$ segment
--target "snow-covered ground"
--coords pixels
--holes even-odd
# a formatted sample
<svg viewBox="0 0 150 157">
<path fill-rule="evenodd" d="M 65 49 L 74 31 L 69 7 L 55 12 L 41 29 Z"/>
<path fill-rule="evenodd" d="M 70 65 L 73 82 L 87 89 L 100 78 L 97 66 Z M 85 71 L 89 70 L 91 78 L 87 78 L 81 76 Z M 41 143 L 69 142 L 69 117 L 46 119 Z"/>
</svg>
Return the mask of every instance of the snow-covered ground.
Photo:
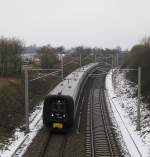
<svg viewBox="0 0 150 157">
<path fill-rule="evenodd" d="M 30 114 L 29 120 L 30 122 L 30 127 L 29 125 L 30 131 L 30 133 L 26 134 L 25 135 L 24 131 L 18 128 L 16 128 L 16 130 L 12 138 L 9 139 L 9 144 L 2 147 L 4 148 L 0 150 L 0 157 L 10 157 L 14 156 L 21 157 L 25 152 L 30 144 L 33 140 L 36 135 L 37 135 L 38 131 L 42 128 L 43 124 L 42 120 L 42 116 L 43 102 L 41 102 L 36 108 L 34 112 Z M 90 69 L 96 65 L 97 65 L 97 63 L 93 63 L 80 68 L 76 70 L 67 76 L 65 80 L 56 86 L 56 88 L 52 91 L 51 95 L 56 89 L 56 91 L 60 91 L 57 89 L 61 89 L 66 95 L 68 93 L 70 96 L 72 93 L 72 97 L 78 90 L 78 86 L 80 86 L 81 80 L 81 79 L 85 77 L 84 74 Z M 19 150 L 18 148 L 19 146 Z"/>
<path fill-rule="evenodd" d="M 112 115 L 114 116 L 116 122 L 115 127 L 117 124 L 118 130 L 120 130 L 122 135 L 121 144 L 125 149 L 127 148 L 128 150 L 124 150 L 125 154 L 127 154 L 126 156 L 130 156 L 126 152 L 130 153 L 131 157 L 150 157 L 150 113 L 145 109 L 146 105 L 142 103 L 141 108 L 141 131 L 136 131 L 136 126 L 137 104 L 137 98 L 135 97 L 135 93 L 137 89 L 137 87 L 132 83 L 126 80 L 124 76 L 124 73 L 118 73 L 113 81 L 112 80 L 112 71 L 110 71 L 106 78 L 106 92 L 107 102 L 109 102 L 111 106 Z M 43 103 L 39 104 L 36 109 L 30 116 L 30 128 L 31 132 L 27 135 L 22 131 L 20 129 L 16 129 L 16 130 L 13 137 L 9 139 L 9 145 L 5 146 L 3 150 L 0 150 L 0 157 L 8 157 L 12 156 L 15 152 L 19 145 L 23 145 L 22 146 L 19 150 L 17 150 L 18 157 L 21 157 L 24 153 L 38 132 L 41 127 L 43 126 L 41 118 L 42 114 L 42 109 Z M 80 70 L 84 73 L 86 71 Z M 124 145 L 125 142 L 126 147 Z"/>
<path fill-rule="evenodd" d="M 148 104 L 141 103 L 141 131 L 136 131 L 137 103 L 137 99 L 136 95 L 137 87 L 131 82 L 125 79 L 125 73 L 121 73 L 117 72 L 113 80 L 112 75 L 112 71 L 110 71 L 106 78 L 106 94 L 108 99 L 106 99 L 110 102 L 112 111 L 116 121 L 119 129 L 120 129 L 123 139 L 129 152 L 131 156 L 132 157 L 150 157 L 150 112 L 146 110 L 146 105 Z"/>
<path fill-rule="evenodd" d="M 0 157 L 10 157 L 14 155 L 14 154 L 21 157 L 25 152 L 28 146 L 29 146 L 33 139 L 36 135 L 43 125 L 42 120 L 41 118 L 42 114 L 43 103 L 42 103 L 36 107 L 35 111 L 31 114 L 30 115 L 29 119 L 30 123 L 29 128 L 30 126 L 30 133 L 26 134 L 21 129 L 17 128 L 16 129 L 14 134 L 12 138 L 9 139 L 9 144 L 4 146 L 3 149 L 0 150 Z M 20 146 L 22 147 L 20 149 L 16 149 Z"/>
</svg>

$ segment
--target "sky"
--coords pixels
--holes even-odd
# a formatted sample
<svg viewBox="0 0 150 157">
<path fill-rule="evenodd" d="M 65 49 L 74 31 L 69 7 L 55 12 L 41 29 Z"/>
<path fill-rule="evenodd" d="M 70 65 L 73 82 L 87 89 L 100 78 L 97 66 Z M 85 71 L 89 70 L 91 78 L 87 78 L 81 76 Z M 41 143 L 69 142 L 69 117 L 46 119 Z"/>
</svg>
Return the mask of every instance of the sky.
<svg viewBox="0 0 150 157">
<path fill-rule="evenodd" d="M 20 39 L 24 41 L 27 46 L 32 44 L 36 44 L 39 46 L 50 44 L 53 46 L 58 46 L 62 45 L 68 48 L 81 45 L 90 47 L 113 48 L 119 46 L 123 49 L 129 49 L 136 44 L 139 43 L 142 38 L 150 36 L 150 0 L 0 0 L 0 36 L 9 37 L 15 37 Z"/>
</svg>

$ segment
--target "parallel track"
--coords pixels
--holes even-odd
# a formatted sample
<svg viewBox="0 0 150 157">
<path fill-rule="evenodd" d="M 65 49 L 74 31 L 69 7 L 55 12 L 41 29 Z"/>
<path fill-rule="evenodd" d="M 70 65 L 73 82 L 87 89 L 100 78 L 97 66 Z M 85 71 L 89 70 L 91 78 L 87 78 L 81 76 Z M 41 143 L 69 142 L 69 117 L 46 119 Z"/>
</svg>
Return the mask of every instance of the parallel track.
<svg viewBox="0 0 150 157">
<path fill-rule="evenodd" d="M 89 157 L 117 157 L 121 156 L 118 154 L 120 154 L 115 141 L 114 138 L 113 130 L 112 129 L 112 125 L 109 118 L 104 97 L 104 93 L 103 89 L 91 89 L 89 99 L 87 116 L 87 120 L 86 137 L 86 156 Z"/>
</svg>

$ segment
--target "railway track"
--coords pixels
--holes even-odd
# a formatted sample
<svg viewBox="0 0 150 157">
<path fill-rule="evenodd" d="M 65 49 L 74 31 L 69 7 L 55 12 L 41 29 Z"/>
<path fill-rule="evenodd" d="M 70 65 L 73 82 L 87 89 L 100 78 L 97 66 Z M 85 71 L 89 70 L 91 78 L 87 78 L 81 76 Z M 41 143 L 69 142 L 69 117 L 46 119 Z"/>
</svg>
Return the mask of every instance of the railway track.
<svg viewBox="0 0 150 157">
<path fill-rule="evenodd" d="M 12 157 L 19 157 L 23 155 L 21 154 L 25 154 L 24 153 L 28 147 L 28 145 L 32 140 L 35 136 L 35 135 L 31 133 L 34 132 L 38 132 L 41 127 L 41 122 L 42 124 L 41 119 L 42 118 L 40 118 L 36 120 L 35 121 L 34 120 L 36 118 L 34 116 L 33 119 L 31 121 L 33 122 L 34 121 L 34 126 L 33 124 L 34 128 L 34 130 L 24 136 L 24 137 L 20 143 L 14 150 L 14 151 L 11 156 Z M 40 113 L 39 111 L 38 113 Z"/>
<path fill-rule="evenodd" d="M 47 139 L 44 144 L 43 146 L 43 150 L 41 152 L 40 157 L 63 157 L 64 155 L 65 149 L 67 142 L 67 135 L 59 134 L 53 134 L 49 133 Z"/>
<path fill-rule="evenodd" d="M 115 140 L 114 137 L 113 129 L 108 113 L 105 101 L 104 94 L 104 90 L 102 89 L 91 88 L 89 98 L 88 104 L 87 119 L 86 138 L 86 156 L 89 157 L 119 157 L 121 156 Z"/>
</svg>

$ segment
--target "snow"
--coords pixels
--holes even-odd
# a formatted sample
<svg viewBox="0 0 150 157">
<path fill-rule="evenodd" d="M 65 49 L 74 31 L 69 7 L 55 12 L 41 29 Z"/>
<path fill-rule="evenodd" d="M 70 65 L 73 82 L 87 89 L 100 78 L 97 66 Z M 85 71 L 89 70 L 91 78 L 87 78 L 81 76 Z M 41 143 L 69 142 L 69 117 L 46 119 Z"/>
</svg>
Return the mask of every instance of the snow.
<svg viewBox="0 0 150 157">
<path fill-rule="evenodd" d="M 36 136 L 37 133 L 41 128 L 43 124 L 42 123 L 42 118 L 41 120 L 42 113 L 42 109 L 43 103 L 41 103 L 41 104 L 37 106 L 35 111 L 31 114 L 30 115 L 29 119 L 30 123 L 29 128 L 30 126 L 30 133 L 26 134 L 21 129 L 17 128 L 16 129 L 16 130 L 12 138 L 9 139 L 9 145 L 5 146 L 2 151 L 1 149 L 0 151 L 0 157 L 8 157 L 12 156 L 15 152 L 15 151 L 23 142 L 22 148 L 17 151 L 18 157 L 23 155 L 35 136 Z"/>
<path fill-rule="evenodd" d="M 12 138 L 8 139 L 9 140 L 9 144 L 4 146 L 3 149 L 0 150 L 0 157 L 10 157 L 16 155 L 14 156 L 20 157 L 24 154 L 29 146 L 32 142 L 34 138 L 37 134 L 40 129 L 41 129 L 43 125 L 42 118 L 43 102 L 41 102 L 36 108 L 34 112 L 30 114 L 29 119 L 30 123 L 29 128 L 30 128 L 30 132 L 27 134 L 23 133 L 25 132 L 19 128 L 16 128 L 15 132 Z M 96 63 L 94 63 L 80 68 L 76 70 L 66 77 L 63 82 L 59 83 L 54 90 L 52 90 L 51 94 L 56 92 L 57 93 L 60 91 L 66 95 L 76 96 L 76 95 L 82 79 L 85 79 L 84 76 L 87 72 L 89 70 L 98 64 Z M 17 149 L 17 148 L 21 146 L 21 148 Z M 63 87 L 62 85 L 63 83 Z"/>
<path fill-rule="evenodd" d="M 76 70 L 66 77 L 63 82 L 59 83 L 49 94 L 56 95 L 59 93 L 61 93 L 63 95 L 68 95 L 74 98 L 74 100 L 76 99 L 78 91 L 78 87 L 79 89 L 81 82 L 82 84 L 82 79 L 85 79 L 84 75 L 92 68 L 97 65 L 96 63 L 92 63 L 88 65 L 83 67 L 80 70 L 80 68 Z"/>
<path fill-rule="evenodd" d="M 142 103 L 141 108 L 141 131 L 136 131 L 136 126 L 137 106 L 137 99 L 136 94 L 137 86 L 135 85 L 131 82 L 126 80 L 123 72 L 121 73 L 115 73 L 115 78 L 113 77 L 112 79 L 112 71 L 110 71 L 106 78 L 106 94 L 109 101 L 110 102 L 112 111 L 118 126 L 121 132 L 123 140 L 124 141 L 129 152 L 131 156 L 132 157 L 150 157 L 150 149 L 149 151 L 150 145 L 150 128 L 149 124 L 150 118 L 148 111 L 142 106 L 146 106 L 146 104 Z"/>
<path fill-rule="evenodd" d="M 114 117 L 117 123 L 113 126 L 118 126 L 118 131 L 119 129 L 121 133 L 120 142 L 124 149 L 124 155 L 129 156 L 127 152 L 129 152 L 131 157 L 150 157 L 150 119 L 150 114 L 145 107 L 147 104 L 142 103 L 141 112 L 141 131 L 136 131 L 137 99 L 135 95 L 137 88 L 137 86 L 130 82 L 126 80 L 123 73 L 116 73 L 115 77 L 112 82 L 112 71 L 110 71 L 106 78 L 106 92 L 107 102 L 109 102 L 111 109 L 111 113 Z M 13 137 L 9 139 L 9 144 L 4 147 L 3 150 L 0 150 L 0 157 L 8 157 L 12 156 L 17 148 L 21 145 L 21 148 L 17 150 L 17 156 L 20 157 L 23 155 L 34 138 L 43 125 L 42 120 L 42 115 L 43 101 L 37 107 L 35 111 L 30 115 L 30 133 L 26 134 L 20 129 L 17 127 Z M 66 77 L 66 78 L 63 82 L 64 85 L 62 86 L 62 82 L 50 93 L 57 92 L 61 89 L 64 93 L 73 95 L 75 90 L 76 90 L 79 82 L 85 73 L 85 71 L 89 70 L 94 64 L 85 67 L 81 69 L 78 69 Z M 123 143 L 125 143 L 125 147 Z M 68 87 L 71 86 L 71 88 Z"/>
</svg>

